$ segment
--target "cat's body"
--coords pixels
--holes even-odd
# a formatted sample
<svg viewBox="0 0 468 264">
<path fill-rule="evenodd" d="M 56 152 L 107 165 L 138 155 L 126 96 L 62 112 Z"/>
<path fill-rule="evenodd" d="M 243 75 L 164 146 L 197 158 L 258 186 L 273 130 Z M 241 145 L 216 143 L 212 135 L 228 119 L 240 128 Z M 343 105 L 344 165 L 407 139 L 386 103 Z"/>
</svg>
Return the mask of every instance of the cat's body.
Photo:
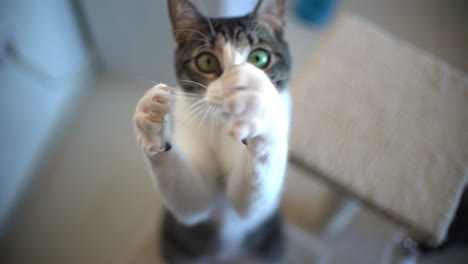
<svg viewBox="0 0 468 264">
<path fill-rule="evenodd" d="M 246 259 L 269 262 L 279 259 L 284 243 L 281 220 L 278 210 L 286 166 L 290 108 L 290 102 L 286 79 L 289 74 L 290 60 L 287 46 L 282 37 L 284 0 L 261 0 L 254 13 L 240 18 L 210 20 L 200 15 L 187 0 L 169 0 L 169 8 L 174 29 L 174 34 L 179 45 L 176 54 L 176 68 L 181 87 L 184 93 L 162 84 L 156 85 L 139 101 L 134 119 L 138 142 L 146 155 L 148 163 L 166 208 L 161 237 L 162 253 L 168 263 L 222 263 L 235 261 L 245 263 Z"/>
<path fill-rule="evenodd" d="M 212 229 L 198 242 L 206 246 L 210 233 L 215 233 L 217 250 L 216 255 L 222 259 L 244 254 L 251 249 L 244 246 L 250 242 L 249 235 L 263 236 L 273 229 L 282 229 L 277 226 L 281 221 L 277 212 L 282 182 L 284 174 L 287 149 L 276 148 L 279 155 L 277 163 L 272 164 L 271 168 L 274 172 L 264 176 L 272 179 L 265 179 L 276 185 L 272 188 L 266 187 L 263 193 L 265 201 L 257 204 L 261 206 L 254 209 L 255 213 L 247 217 L 238 214 L 226 197 L 226 185 L 229 179 L 241 176 L 233 173 L 235 165 L 241 168 L 247 164 L 237 162 L 246 158 L 245 145 L 238 141 L 234 141 L 231 136 L 227 135 L 221 123 L 213 120 L 206 116 L 203 121 L 203 113 L 196 117 L 190 122 L 175 121 L 183 119 L 184 115 L 193 103 L 190 99 L 177 98 L 175 104 L 174 119 L 175 127 L 174 142 L 178 143 L 181 150 L 192 158 L 193 164 L 209 188 L 208 192 L 212 194 L 210 200 L 212 206 L 209 211 L 209 224 L 205 223 L 204 228 Z M 285 113 L 289 113 L 289 100 L 287 92 L 282 95 L 285 104 L 278 107 L 285 107 Z M 274 243 L 283 243 L 280 231 L 273 237 L 268 237 Z M 271 225 L 263 232 L 259 233 L 258 229 L 266 225 L 265 222 L 275 222 Z M 215 251 L 208 246 L 205 250 L 211 252 Z M 274 255 L 281 252 L 268 252 L 267 254 Z M 243 198 L 243 194 L 239 194 L 239 198 Z M 188 183 L 187 188 L 192 187 Z M 167 232 L 163 226 L 163 232 Z M 193 222 L 198 223 L 198 219 Z"/>
</svg>

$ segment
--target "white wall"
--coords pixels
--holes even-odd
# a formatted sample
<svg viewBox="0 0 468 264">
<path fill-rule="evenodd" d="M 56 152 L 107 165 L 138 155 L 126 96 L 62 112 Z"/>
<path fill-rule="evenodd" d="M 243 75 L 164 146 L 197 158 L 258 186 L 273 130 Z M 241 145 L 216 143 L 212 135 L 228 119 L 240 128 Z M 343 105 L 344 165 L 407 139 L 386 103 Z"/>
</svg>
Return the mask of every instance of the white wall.
<svg viewBox="0 0 468 264">
<path fill-rule="evenodd" d="M 171 27 L 167 10 L 167 0 L 81 0 L 90 29 L 92 38 L 97 50 L 98 55 L 102 61 L 106 70 L 112 74 L 125 78 L 141 80 L 151 80 L 175 85 L 173 55 L 176 45 L 172 37 Z M 194 0 L 192 1 L 203 14 L 213 17 L 243 15 L 252 10 L 258 0 Z"/>
<path fill-rule="evenodd" d="M 0 185 L 0 233 L 4 227 L 8 218 L 17 203 L 22 196 L 25 188 L 33 176 L 41 158 L 49 153 L 44 152 L 52 141 L 51 135 L 57 135 L 56 130 L 61 129 L 59 125 L 63 116 L 69 113 L 70 107 L 76 100 L 77 91 L 86 88 L 75 85 L 80 83 L 82 74 L 87 71 L 89 64 L 88 58 L 69 2 L 60 0 L 35 1 L 21 0 L 1 0 L 0 5 L 0 39 L 4 40 L 0 45 L 4 44 L 7 37 L 13 40 L 14 46 L 22 58 L 19 63 L 4 53 L 0 70 Z"/>
<path fill-rule="evenodd" d="M 246 14 L 250 12 L 254 9 L 256 5 L 258 0 L 244 0 L 240 1 L 236 0 L 223 0 L 221 9 L 223 15 L 232 17 L 235 16 L 241 16 Z"/>
<path fill-rule="evenodd" d="M 175 46 L 170 29 L 169 19 L 167 15 L 166 0 L 82 0 L 83 7 L 97 53 L 106 71 L 124 78 L 143 80 L 153 80 L 159 82 L 173 83 L 175 79 L 172 58 Z"/>
</svg>

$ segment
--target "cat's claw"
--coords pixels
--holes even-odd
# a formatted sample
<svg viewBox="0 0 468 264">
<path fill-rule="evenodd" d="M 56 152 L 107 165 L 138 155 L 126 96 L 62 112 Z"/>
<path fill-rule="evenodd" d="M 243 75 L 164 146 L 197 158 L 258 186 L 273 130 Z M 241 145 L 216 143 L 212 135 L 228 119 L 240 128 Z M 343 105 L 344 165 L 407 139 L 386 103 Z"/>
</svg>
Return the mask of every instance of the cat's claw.
<svg viewBox="0 0 468 264">
<path fill-rule="evenodd" d="M 164 84 L 157 84 L 148 91 L 139 101 L 137 105 L 133 120 L 138 143 L 142 150 L 151 156 L 161 152 L 167 151 L 171 148 L 171 144 L 168 142 L 169 138 L 168 115 L 170 111 L 174 98 L 173 88 Z"/>
<path fill-rule="evenodd" d="M 235 92 L 232 96 L 230 96 L 226 102 L 226 106 L 231 114 L 231 118 L 228 124 L 228 134 L 235 140 L 239 141 L 256 136 L 264 129 L 265 123 L 265 117 L 264 104 L 258 92 L 245 91 Z"/>
</svg>

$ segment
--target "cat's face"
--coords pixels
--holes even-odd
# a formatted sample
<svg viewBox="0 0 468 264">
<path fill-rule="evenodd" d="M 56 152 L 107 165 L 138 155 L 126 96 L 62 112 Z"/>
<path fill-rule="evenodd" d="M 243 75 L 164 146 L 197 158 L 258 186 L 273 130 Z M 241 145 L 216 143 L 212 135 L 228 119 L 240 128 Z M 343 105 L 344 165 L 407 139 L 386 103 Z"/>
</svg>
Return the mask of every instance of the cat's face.
<svg viewBox="0 0 468 264">
<path fill-rule="evenodd" d="M 278 91 L 284 90 L 287 85 L 291 62 L 288 46 L 283 37 L 284 0 L 260 0 L 254 12 L 243 17 L 233 18 L 208 18 L 201 15 L 191 3 L 186 0 L 168 0 L 169 8 L 175 38 L 178 44 L 176 52 L 176 71 L 180 86 L 187 92 L 196 93 L 201 95 L 209 93 L 215 83 L 223 83 L 224 73 L 229 69 L 245 63 L 249 63 L 262 70 L 275 85 Z"/>
</svg>

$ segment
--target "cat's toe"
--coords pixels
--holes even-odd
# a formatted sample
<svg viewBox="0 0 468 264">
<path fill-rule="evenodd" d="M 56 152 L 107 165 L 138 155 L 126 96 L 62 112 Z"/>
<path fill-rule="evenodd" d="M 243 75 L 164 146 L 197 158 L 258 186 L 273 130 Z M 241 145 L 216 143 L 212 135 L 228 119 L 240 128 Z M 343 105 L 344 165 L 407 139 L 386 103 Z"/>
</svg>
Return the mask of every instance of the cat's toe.
<svg viewBox="0 0 468 264">
<path fill-rule="evenodd" d="M 242 119 L 235 119 L 231 121 L 228 129 L 228 133 L 234 140 L 239 141 L 240 141 L 257 136 L 260 133 L 262 125 L 260 120 L 256 118 L 252 119 L 248 119 L 250 120 Z"/>
<path fill-rule="evenodd" d="M 242 116 L 247 119 L 252 118 L 260 114 L 263 103 L 261 97 L 257 92 L 251 91 L 241 91 L 233 94 L 226 101 L 226 107 L 229 112 L 234 115 Z"/>
<path fill-rule="evenodd" d="M 159 133 L 162 128 L 164 121 L 164 117 L 153 112 L 149 111 L 139 111 L 134 114 L 134 116 L 133 121 L 137 130 L 137 132 L 144 132 L 148 134 L 149 135 L 154 135 L 158 133 Z"/>
<path fill-rule="evenodd" d="M 172 91 L 168 86 L 156 86 L 151 89 L 145 95 L 140 101 L 138 105 L 137 110 L 146 112 L 151 111 L 163 115 L 169 112 L 174 99 Z"/>
<path fill-rule="evenodd" d="M 166 123 L 167 115 L 169 112 L 174 98 L 173 93 L 173 88 L 163 84 L 158 84 L 151 88 L 139 101 L 133 120 L 137 136 L 137 139 L 140 146 L 147 154 L 152 155 L 166 150 L 166 129 L 167 131 Z"/>
<path fill-rule="evenodd" d="M 242 139 L 253 137 L 257 135 L 262 123 L 264 112 L 263 101 L 259 93 L 254 91 L 240 91 L 233 94 L 226 101 L 226 108 L 230 114 L 231 119 L 228 126 L 228 134 L 236 140 L 244 140 Z"/>
<path fill-rule="evenodd" d="M 239 141 L 243 140 L 249 136 L 250 132 L 249 124 L 245 122 L 237 122 L 233 124 L 232 124 L 230 128 L 228 129 L 228 133 L 234 140 Z"/>
</svg>

